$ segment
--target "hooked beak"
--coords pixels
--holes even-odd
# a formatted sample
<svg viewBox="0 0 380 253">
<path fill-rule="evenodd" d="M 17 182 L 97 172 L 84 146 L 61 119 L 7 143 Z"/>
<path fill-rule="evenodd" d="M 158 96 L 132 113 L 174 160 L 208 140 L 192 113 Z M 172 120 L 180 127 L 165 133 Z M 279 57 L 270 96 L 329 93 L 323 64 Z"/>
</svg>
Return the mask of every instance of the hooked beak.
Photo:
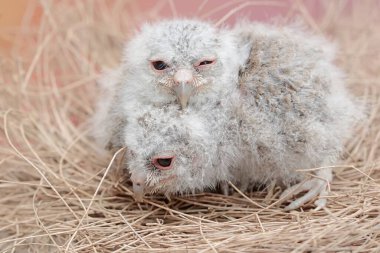
<svg viewBox="0 0 380 253">
<path fill-rule="evenodd" d="M 186 108 L 188 103 L 189 99 L 193 93 L 194 89 L 194 87 L 193 86 L 186 83 L 181 83 L 173 88 L 181 105 L 181 108 L 184 109 Z"/>
<path fill-rule="evenodd" d="M 175 83 L 175 85 L 173 89 L 176 94 L 179 101 L 183 110 L 186 108 L 190 97 L 193 93 L 194 89 L 194 86 L 192 85 L 194 77 L 192 71 L 188 69 L 184 68 L 180 69 L 174 74 L 173 79 Z"/>
<path fill-rule="evenodd" d="M 133 183 L 133 188 L 134 198 L 136 202 L 143 202 L 144 193 L 145 185 L 145 177 L 143 174 L 140 174 L 136 175 L 132 175 L 131 179 Z"/>
<path fill-rule="evenodd" d="M 144 192 L 144 185 L 141 185 L 143 184 L 133 182 L 133 186 L 134 198 L 136 202 L 143 202 Z"/>
</svg>

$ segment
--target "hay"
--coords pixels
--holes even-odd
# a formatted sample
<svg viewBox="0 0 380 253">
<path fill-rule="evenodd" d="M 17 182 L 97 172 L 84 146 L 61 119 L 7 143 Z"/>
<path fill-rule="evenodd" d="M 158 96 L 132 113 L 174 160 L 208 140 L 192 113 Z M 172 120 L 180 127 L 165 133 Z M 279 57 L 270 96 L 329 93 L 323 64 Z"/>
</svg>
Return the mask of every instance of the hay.
<svg viewBox="0 0 380 253">
<path fill-rule="evenodd" d="M 0 252 L 94 252 L 161 251 L 234 252 L 238 251 L 277 252 L 380 252 L 380 76 L 380 34 L 378 30 L 380 15 L 378 1 L 349 2 L 325 1 L 325 12 L 319 19 L 313 19 L 303 1 L 297 1 L 285 17 L 289 19 L 298 14 L 316 33 L 322 33 L 339 43 L 341 50 L 337 61 L 348 72 L 348 85 L 369 104 L 368 117 L 347 145 L 347 151 L 343 165 L 334 166 L 335 177 L 327 208 L 314 212 L 312 203 L 297 211 L 284 212 L 277 202 L 280 191 L 274 187 L 245 195 L 237 192 L 228 198 L 212 192 L 185 197 L 173 197 L 171 201 L 158 197 L 150 197 L 144 204 L 137 204 L 132 200 L 130 188 L 119 164 L 121 153 L 106 157 L 96 155 L 93 142 L 86 137 L 85 122 L 93 112 L 93 103 L 96 96 L 95 81 L 99 74 L 99 66 L 113 66 L 118 62 L 122 43 L 130 35 L 134 25 L 142 20 L 157 17 L 164 5 L 169 4 L 175 13 L 175 1 L 159 1 L 149 13 L 141 13 L 134 1 L 113 1 L 107 5 L 102 1 L 43 1 L 31 6 L 20 29 L 4 36 L 14 36 L 17 40 L 14 50 L 8 55 L 0 58 L 0 239 Z M 41 3 L 43 10 L 42 22 L 34 27 L 28 23 Z M 241 0 L 227 5 L 218 11 L 232 15 L 229 9 L 240 11 Z"/>
</svg>

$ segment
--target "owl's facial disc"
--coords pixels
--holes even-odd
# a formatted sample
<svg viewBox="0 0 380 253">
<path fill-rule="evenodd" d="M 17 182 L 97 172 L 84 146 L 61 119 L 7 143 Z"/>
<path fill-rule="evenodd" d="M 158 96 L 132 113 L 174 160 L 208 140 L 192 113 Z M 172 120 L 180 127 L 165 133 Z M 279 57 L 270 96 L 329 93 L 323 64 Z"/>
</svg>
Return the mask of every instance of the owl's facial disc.
<svg viewBox="0 0 380 253">
<path fill-rule="evenodd" d="M 160 56 L 155 56 L 157 57 L 153 57 L 149 60 L 152 70 L 159 76 L 164 76 L 164 78 L 160 81 L 165 87 L 170 89 L 175 94 L 182 109 L 184 109 L 187 107 L 189 100 L 196 92 L 202 86 L 207 83 L 207 79 L 203 76 L 207 76 L 207 71 L 211 69 L 216 62 L 216 57 L 212 56 L 204 57 L 192 64 L 191 68 L 185 62 L 186 67 L 181 67 L 177 68 L 173 63 L 168 63 L 168 60 L 164 60 L 164 57 Z"/>
<path fill-rule="evenodd" d="M 202 81 L 197 80 L 194 76 L 192 70 L 184 68 L 181 68 L 173 75 L 174 85 L 173 89 L 181 105 L 181 108 L 184 109 L 187 107 L 188 102 L 190 98 L 195 92 L 198 87 L 202 85 Z M 205 57 L 200 60 L 194 64 L 193 68 L 199 71 L 209 69 L 213 65 L 214 65 L 216 61 L 215 57 Z"/>
</svg>

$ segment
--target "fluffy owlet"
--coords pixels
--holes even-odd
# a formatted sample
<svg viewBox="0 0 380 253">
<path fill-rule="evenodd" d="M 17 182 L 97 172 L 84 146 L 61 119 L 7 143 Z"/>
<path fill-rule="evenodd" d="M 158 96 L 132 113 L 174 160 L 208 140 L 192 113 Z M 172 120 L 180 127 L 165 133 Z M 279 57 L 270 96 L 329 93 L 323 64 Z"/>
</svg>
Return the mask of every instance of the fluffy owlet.
<svg viewBox="0 0 380 253">
<path fill-rule="evenodd" d="M 137 198 L 141 199 L 144 191 L 154 192 L 159 191 L 167 194 L 200 191 L 230 180 L 244 189 L 254 183 L 264 184 L 276 181 L 290 188 L 284 192 L 284 196 L 306 191 L 306 194 L 292 202 L 286 209 L 297 208 L 315 197 L 320 196 L 316 203 L 318 207 L 324 207 L 327 187 L 332 178 L 331 168 L 318 169 L 313 172 L 315 177 L 306 181 L 298 170 L 332 165 L 339 158 L 344 142 L 350 135 L 353 125 L 360 116 L 360 110 L 344 87 L 342 73 L 332 63 L 334 50 L 326 41 L 292 28 L 280 28 L 259 24 L 242 24 L 232 29 L 222 28 L 218 29 L 210 24 L 194 20 L 172 20 L 145 26 L 126 46 L 122 62 L 119 68 L 106 75 L 101 83 L 108 92 L 100 101 L 93 120 L 95 137 L 102 146 L 127 147 L 126 166 L 130 172 Z"/>
</svg>

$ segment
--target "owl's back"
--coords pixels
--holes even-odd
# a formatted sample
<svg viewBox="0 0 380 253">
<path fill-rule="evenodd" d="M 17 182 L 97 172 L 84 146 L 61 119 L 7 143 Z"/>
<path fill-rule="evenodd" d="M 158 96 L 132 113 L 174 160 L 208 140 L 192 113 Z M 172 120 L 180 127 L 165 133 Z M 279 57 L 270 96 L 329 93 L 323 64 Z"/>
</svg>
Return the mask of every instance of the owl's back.
<svg viewBox="0 0 380 253">
<path fill-rule="evenodd" d="M 285 179 L 291 170 L 328 165 L 336 161 L 342 148 L 344 142 L 351 132 L 353 123 L 359 119 L 361 114 L 360 106 L 356 104 L 344 86 L 342 72 L 333 64 L 334 48 L 326 40 L 303 32 L 299 29 L 287 28 L 276 28 L 271 26 L 259 24 L 254 24 L 238 27 L 237 33 L 249 53 L 246 63 L 240 71 L 239 83 L 242 99 L 242 119 L 241 126 L 243 139 L 247 144 L 246 151 L 256 155 L 253 159 L 257 167 L 263 169 L 263 177 L 270 177 L 270 174 L 282 173 L 279 177 Z M 276 169 L 275 173 L 270 171 L 270 167 Z"/>
</svg>

